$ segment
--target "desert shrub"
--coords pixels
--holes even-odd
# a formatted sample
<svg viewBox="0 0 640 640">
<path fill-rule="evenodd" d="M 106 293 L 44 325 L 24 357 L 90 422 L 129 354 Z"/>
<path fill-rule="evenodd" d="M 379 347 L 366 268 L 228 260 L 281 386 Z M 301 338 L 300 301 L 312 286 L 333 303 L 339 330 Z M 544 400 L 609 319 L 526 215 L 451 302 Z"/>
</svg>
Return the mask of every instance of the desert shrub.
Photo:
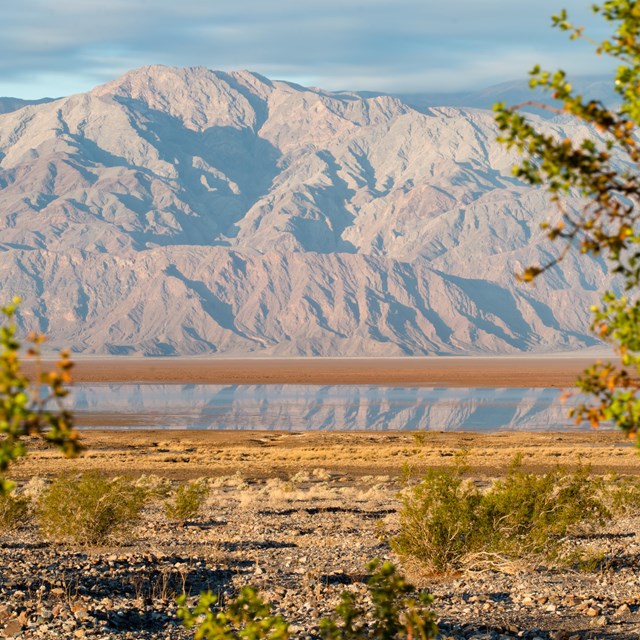
<svg viewBox="0 0 640 640">
<path fill-rule="evenodd" d="M 429 608 L 432 603 L 432 596 L 426 593 L 419 593 L 399 575 L 393 565 L 374 560 L 367 567 L 373 573 L 368 582 L 369 602 L 360 601 L 353 593 L 345 592 L 332 617 L 320 621 L 321 636 L 327 640 L 354 640 L 358 638 L 368 638 L 378 640 L 427 640 L 435 637 L 438 631 L 434 615 Z M 286 640 L 290 637 L 289 624 L 282 616 L 271 616 L 269 605 L 262 600 L 253 589 L 248 587 L 224 609 L 216 609 L 217 597 L 210 592 L 202 593 L 193 610 L 186 606 L 186 595 L 179 598 L 179 616 L 187 628 L 195 628 L 195 640 L 264 640 Z"/>
<path fill-rule="evenodd" d="M 456 569 L 478 555 L 518 558 L 541 555 L 549 559 L 559 559 L 562 538 L 577 526 L 603 522 L 612 516 L 605 503 L 605 492 L 602 480 L 590 477 L 587 468 L 580 468 L 571 474 L 559 469 L 540 475 L 523 472 L 514 465 L 505 478 L 497 481 L 484 491 L 464 479 L 459 468 L 431 470 L 420 483 L 405 492 L 400 513 L 400 532 L 392 540 L 392 545 L 399 554 L 411 559 L 430 571 L 441 572 Z"/>
<path fill-rule="evenodd" d="M 56 479 L 42 496 L 39 503 L 39 517 L 40 525 L 45 535 L 57 540 L 89 545 L 105 543 L 115 539 L 120 540 L 130 534 L 131 528 L 139 518 L 147 496 L 146 490 L 127 478 L 109 479 L 97 473 L 91 472 L 77 477 L 63 476 Z"/>
<path fill-rule="evenodd" d="M 482 498 L 480 519 L 493 529 L 498 539 L 492 540 L 495 550 L 518 556 L 533 553 L 553 557 L 558 551 L 557 543 L 576 526 L 604 522 L 612 515 L 605 505 L 604 494 L 604 484 L 601 479 L 591 477 L 587 467 L 579 467 L 574 473 L 567 473 L 560 468 L 541 475 L 523 472 L 514 467 L 503 480 L 498 480 Z"/>
<path fill-rule="evenodd" d="M 165 500 L 169 498 L 173 491 L 173 483 L 169 478 L 165 478 L 152 474 L 148 475 L 143 473 L 135 482 L 136 486 L 145 492 L 149 499 Z"/>
<path fill-rule="evenodd" d="M 206 478 L 183 483 L 177 485 L 170 500 L 165 503 L 165 513 L 169 519 L 177 521 L 182 525 L 187 521 L 197 516 L 200 512 L 204 503 L 210 491 Z"/>
<path fill-rule="evenodd" d="M 482 498 L 480 491 L 474 484 L 463 479 L 462 470 L 458 467 L 443 469 L 429 469 L 422 481 L 403 495 L 400 515 L 401 531 L 392 541 L 392 546 L 400 555 L 409 557 L 435 571 L 443 571 L 455 565 L 468 551 L 473 544 L 475 539 L 482 535 L 477 529 L 480 523 L 477 516 Z"/>
<path fill-rule="evenodd" d="M 23 495 L 16 494 L 14 490 L 10 492 L 0 492 L 0 530 L 5 532 L 15 530 L 25 523 L 29 519 L 30 502 L 29 498 Z"/>
<path fill-rule="evenodd" d="M 636 476 L 622 476 L 624 477 L 611 476 L 607 485 L 608 492 L 607 495 L 609 508 L 617 515 L 637 515 L 640 511 L 640 478 Z"/>
</svg>

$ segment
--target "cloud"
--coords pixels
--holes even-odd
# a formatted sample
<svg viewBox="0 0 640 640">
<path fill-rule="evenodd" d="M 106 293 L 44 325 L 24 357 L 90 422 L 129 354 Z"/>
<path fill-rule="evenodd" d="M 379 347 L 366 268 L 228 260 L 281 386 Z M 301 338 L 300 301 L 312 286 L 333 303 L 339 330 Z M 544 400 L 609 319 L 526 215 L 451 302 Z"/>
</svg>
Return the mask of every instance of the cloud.
<svg viewBox="0 0 640 640">
<path fill-rule="evenodd" d="M 482 85 L 522 77 L 536 61 L 581 73 L 594 72 L 594 58 L 585 44 L 568 42 L 567 36 L 550 29 L 550 16 L 558 7 L 557 1 L 515 2 L 511 0 L 330 0 L 236 0 L 229 2 L 210 0 L 24 0 L 4 9 L 0 29 L 0 96 L 18 90 L 27 98 L 46 93 L 57 95 L 86 89 L 137 66 L 159 63 L 179 66 L 202 65 L 217 69 L 249 68 L 274 78 L 303 81 L 329 89 L 348 88 L 354 89 L 420 91 L 473 89 Z M 583 0 L 568 0 L 563 3 L 598 39 L 605 34 L 598 19 L 585 12 Z"/>
</svg>

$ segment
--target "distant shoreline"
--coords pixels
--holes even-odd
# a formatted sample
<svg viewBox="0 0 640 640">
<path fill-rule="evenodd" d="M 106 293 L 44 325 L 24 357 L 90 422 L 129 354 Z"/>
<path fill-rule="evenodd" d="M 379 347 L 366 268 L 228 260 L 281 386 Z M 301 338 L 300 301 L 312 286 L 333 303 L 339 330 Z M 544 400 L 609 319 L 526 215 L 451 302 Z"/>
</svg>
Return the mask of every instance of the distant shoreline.
<svg viewBox="0 0 640 640">
<path fill-rule="evenodd" d="M 578 376 L 599 357 L 607 357 L 603 354 L 582 355 L 576 356 L 556 354 L 545 356 L 460 357 L 352 358 L 170 358 L 84 357 L 77 358 L 73 373 L 74 382 L 90 382 L 178 384 L 261 384 L 372 385 L 440 387 L 558 387 L 563 388 L 574 387 Z"/>
</svg>

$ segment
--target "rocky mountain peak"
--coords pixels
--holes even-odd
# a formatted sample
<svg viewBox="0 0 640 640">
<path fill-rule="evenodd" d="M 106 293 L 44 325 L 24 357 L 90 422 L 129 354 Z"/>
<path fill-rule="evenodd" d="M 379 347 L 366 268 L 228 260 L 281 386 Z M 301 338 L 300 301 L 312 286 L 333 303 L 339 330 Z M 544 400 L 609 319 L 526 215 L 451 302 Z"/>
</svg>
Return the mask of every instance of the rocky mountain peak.
<svg viewBox="0 0 640 640">
<path fill-rule="evenodd" d="M 548 256 L 539 224 L 553 212 L 544 194 L 511 178 L 512 157 L 497 144 L 492 113 L 480 109 L 432 108 L 422 114 L 396 98 L 309 89 L 249 72 L 153 66 L 135 70 L 90 92 L 0 115 L 0 290 L 5 298 L 18 293 L 25 301 L 20 319 L 26 329 L 46 330 L 55 345 L 69 345 L 78 352 L 127 354 L 258 353 L 297 355 L 383 355 L 451 353 L 506 353 L 580 348 L 592 344 L 587 310 L 609 278 L 601 262 L 567 260 L 533 289 L 518 286 L 513 272 Z M 592 135 L 568 122 L 540 122 L 558 135 Z"/>
</svg>

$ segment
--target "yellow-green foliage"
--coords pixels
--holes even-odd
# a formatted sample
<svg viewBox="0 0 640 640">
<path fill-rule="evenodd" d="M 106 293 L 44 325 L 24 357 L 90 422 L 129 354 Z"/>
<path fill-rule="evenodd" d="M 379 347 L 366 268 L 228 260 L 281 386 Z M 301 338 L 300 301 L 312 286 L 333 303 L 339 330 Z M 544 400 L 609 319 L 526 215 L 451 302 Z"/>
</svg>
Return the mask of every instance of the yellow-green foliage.
<svg viewBox="0 0 640 640">
<path fill-rule="evenodd" d="M 15 491 L 0 493 L 0 530 L 5 532 L 14 530 L 25 524 L 29 517 L 30 500 L 26 496 L 16 494 Z"/>
<path fill-rule="evenodd" d="M 194 518 L 199 514 L 206 499 L 210 491 L 206 479 L 201 479 L 193 481 L 181 483 L 177 485 L 170 500 L 165 503 L 165 511 L 168 518 L 178 521 L 181 525 Z"/>
<path fill-rule="evenodd" d="M 130 535 L 132 527 L 138 520 L 147 496 L 146 490 L 127 478 L 109 479 L 97 473 L 86 473 L 78 477 L 63 476 L 56 479 L 42 496 L 39 503 L 39 518 L 41 529 L 45 535 L 58 541 L 67 541 L 87 545 L 100 544 L 115 540 L 121 541 Z"/>
<path fill-rule="evenodd" d="M 214 609 L 218 599 L 211 591 L 202 593 L 196 606 L 190 610 L 186 605 L 186 596 L 178 598 L 179 607 L 178 614 L 185 627 L 195 629 L 194 640 L 287 640 L 290 636 L 288 623 L 280 616 L 271 616 L 270 606 L 262 600 L 254 589 L 246 586 L 237 598 L 228 604 L 225 609 Z"/>
<path fill-rule="evenodd" d="M 602 480 L 591 477 L 583 467 L 572 473 L 557 470 L 541 475 L 525 473 L 514 466 L 505 478 L 497 481 L 484 491 L 463 477 L 460 468 L 430 470 L 419 484 L 403 493 L 400 515 L 400 532 L 392 541 L 393 548 L 401 555 L 412 559 L 430 571 L 441 572 L 458 569 L 473 554 L 498 554 L 503 557 L 518 558 L 540 554 L 553 558 L 559 551 L 558 542 L 576 525 L 603 522 L 611 516 L 605 505 Z"/>
<path fill-rule="evenodd" d="M 425 640 L 436 637 L 438 630 L 435 620 L 435 616 L 430 609 L 434 598 L 426 592 L 419 592 L 400 575 L 391 563 L 374 560 L 366 567 L 372 574 L 368 581 L 369 603 L 349 592 L 344 592 L 341 597 L 341 603 L 336 607 L 334 615 L 330 618 L 322 620 L 320 624 L 321 635 L 327 640 L 356 640 L 361 639 L 386 640 Z"/>
<path fill-rule="evenodd" d="M 426 640 L 436 637 L 438 631 L 434 614 L 429 610 L 433 600 L 430 594 L 419 592 L 397 573 L 393 565 L 375 560 L 366 567 L 373 573 L 368 582 L 369 598 L 357 598 L 352 592 L 345 592 L 332 617 L 322 620 L 320 624 L 320 635 L 327 640 Z M 197 604 L 192 610 L 186 606 L 186 596 L 177 600 L 180 606 L 178 614 L 186 627 L 195 629 L 195 640 L 287 640 L 291 635 L 288 622 L 281 616 L 272 616 L 268 605 L 250 588 L 244 588 L 237 599 L 233 601 L 225 608 L 217 608 L 217 597 L 210 592 L 202 593 Z"/>
<path fill-rule="evenodd" d="M 627 476 L 625 477 L 612 477 L 607 485 L 609 503 L 611 510 L 617 514 L 624 515 L 638 515 L 640 512 L 640 478 L 636 476 Z"/>
<path fill-rule="evenodd" d="M 592 308 L 594 315 L 592 328 L 597 337 L 610 343 L 616 350 L 627 370 L 611 363 L 596 362 L 578 381 L 579 389 L 592 397 L 592 401 L 579 406 L 571 411 L 578 422 L 585 420 L 595 426 L 609 419 L 630 435 L 640 436 L 640 301 L 638 294 L 640 279 L 640 172 L 640 142 L 637 134 L 640 123 L 640 9 L 637 1 L 609 0 L 591 8 L 613 26 L 613 35 L 596 44 L 596 54 L 605 54 L 617 62 L 610 85 L 618 94 L 621 103 L 614 110 L 595 100 L 587 100 L 577 93 L 562 70 L 551 72 L 535 67 L 531 72 L 530 86 L 550 93 L 558 101 L 555 107 L 537 103 L 538 107 L 562 114 L 598 133 L 600 140 L 593 136 L 571 139 L 536 129 L 537 124 L 517 106 L 508 108 L 503 104 L 495 105 L 496 119 L 501 132 L 500 141 L 524 154 L 524 160 L 514 170 L 514 174 L 533 185 L 543 185 L 558 205 L 560 215 L 542 225 L 549 239 L 564 241 L 564 249 L 546 263 L 531 266 L 520 276 L 523 281 L 531 281 L 556 264 L 574 247 L 583 253 L 602 256 L 609 263 L 610 271 L 619 274 L 620 289 L 603 293 L 601 306 Z M 584 39 L 583 28 L 572 25 L 565 11 L 553 18 L 554 26 L 575 39 Z M 577 209 L 562 202 L 562 198 L 576 193 L 584 198 L 585 206 Z"/>
<path fill-rule="evenodd" d="M 56 369 L 47 372 L 40 369 L 39 346 L 44 340 L 43 336 L 32 334 L 28 339 L 31 344 L 26 356 L 34 358 L 36 365 L 36 374 L 34 380 L 29 380 L 23 371 L 20 356 L 21 344 L 16 338 L 16 328 L 13 322 L 20 300 L 15 297 L 13 304 L 0 308 L 0 317 L 4 316 L 4 323 L 0 325 L 0 436 L 0 493 L 10 491 L 13 486 L 4 476 L 12 462 L 26 453 L 23 437 L 27 435 L 39 435 L 48 442 L 57 446 L 68 456 L 76 455 L 80 449 L 76 432 L 73 427 L 71 414 L 63 408 L 61 401 L 68 393 L 72 364 L 66 352 L 62 353 Z"/>
</svg>

